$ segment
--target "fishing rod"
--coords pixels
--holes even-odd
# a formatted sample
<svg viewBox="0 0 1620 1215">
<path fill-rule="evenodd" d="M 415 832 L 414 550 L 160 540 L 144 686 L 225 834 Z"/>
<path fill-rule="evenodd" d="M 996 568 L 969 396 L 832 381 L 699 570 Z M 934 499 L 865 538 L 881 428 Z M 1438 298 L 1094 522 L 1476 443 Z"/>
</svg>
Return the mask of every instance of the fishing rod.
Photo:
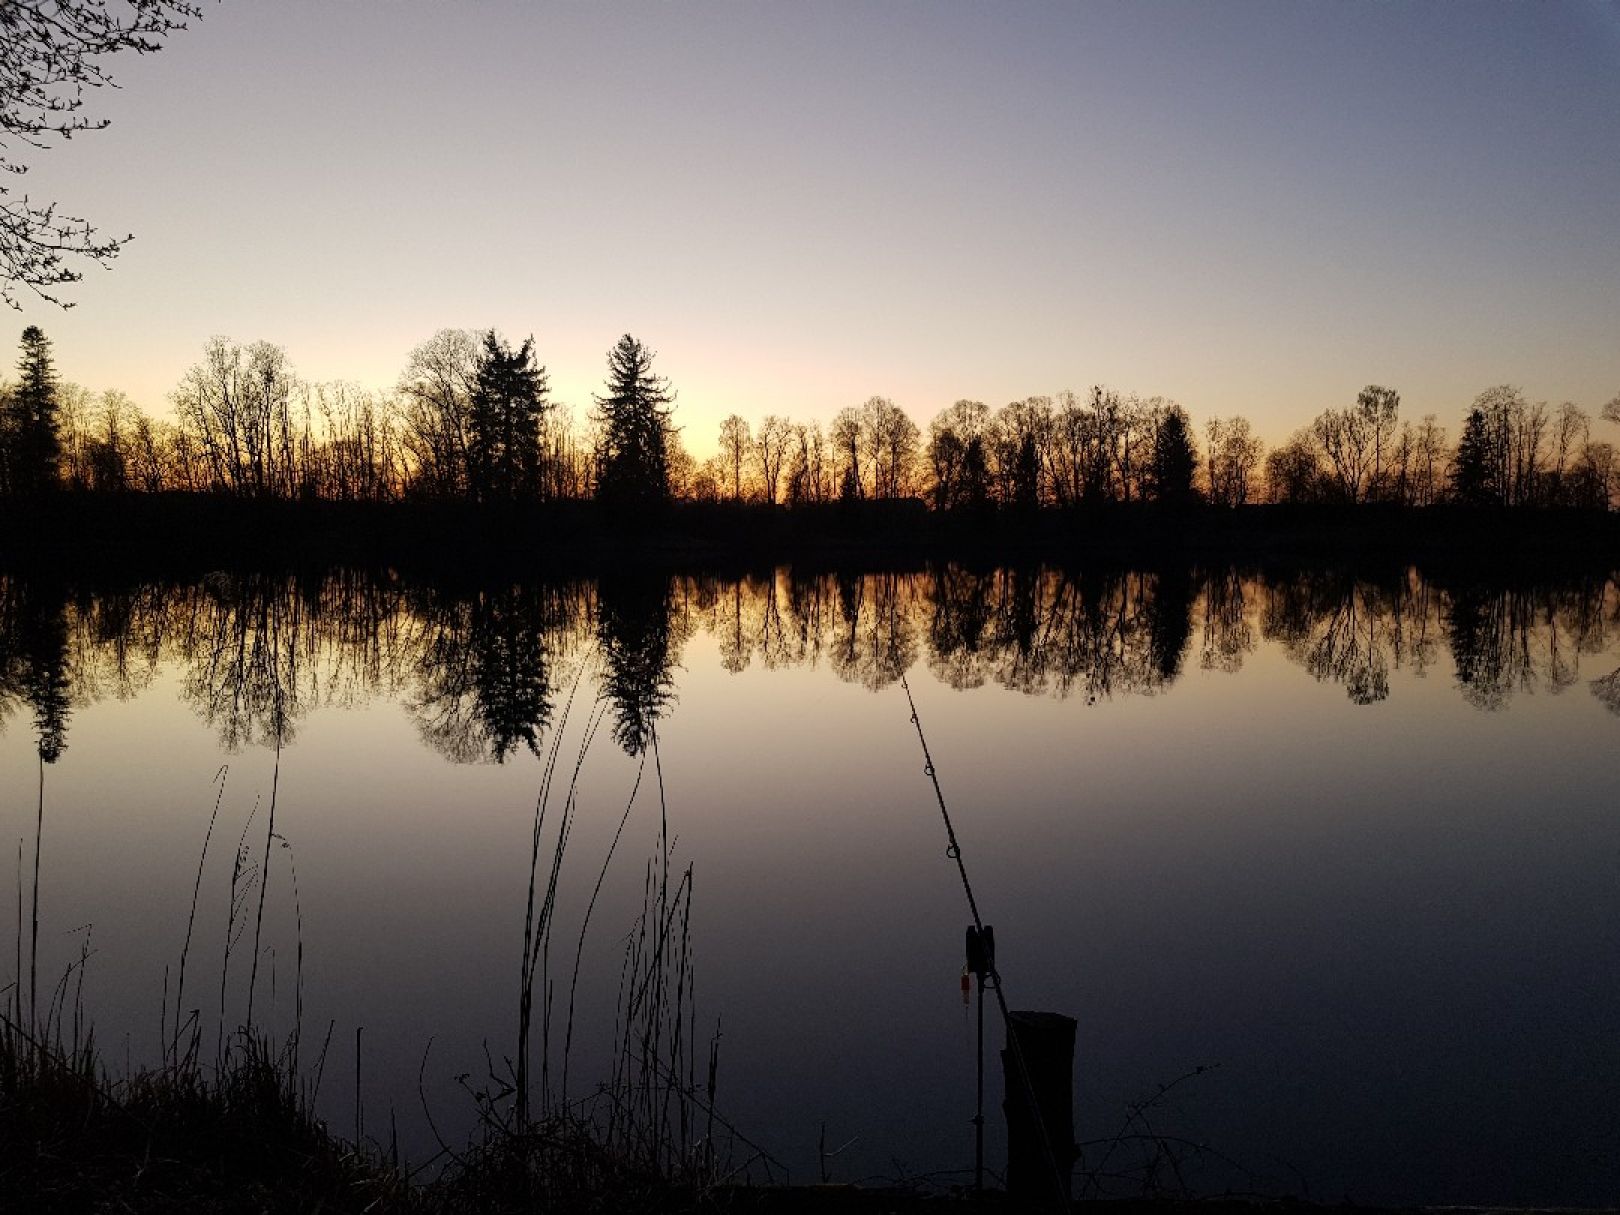
<svg viewBox="0 0 1620 1215">
<path fill-rule="evenodd" d="M 995 996 L 1006 1031 L 1007 1049 L 1019 1077 L 1039 1132 L 1039 1136 L 1061 1208 L 1068 1209 L 1070 1202 L 1068 1177 L 1060 1167 L 1034 1089 L 1032 1078 L 1019 1037 L 1015 1031 L 994 954 L 993 935 L 983 921 L 923 728 L 907 676 L 902 672 L 900 682 L 908 702 L 911 723 L 915 729 L 925 762 L 924 773 L 931 782 L 948 840 L 947 857 L 955 862 L 980 946 L 981 961 Z M 979 1169 L 982 1173 L 982 1034 L 981 1030 L 979 1073 L 980 1102 L 978 1139 Z M 980 992 L 981 1012 L 985 982 L 981 974 Z"/>
</svg>

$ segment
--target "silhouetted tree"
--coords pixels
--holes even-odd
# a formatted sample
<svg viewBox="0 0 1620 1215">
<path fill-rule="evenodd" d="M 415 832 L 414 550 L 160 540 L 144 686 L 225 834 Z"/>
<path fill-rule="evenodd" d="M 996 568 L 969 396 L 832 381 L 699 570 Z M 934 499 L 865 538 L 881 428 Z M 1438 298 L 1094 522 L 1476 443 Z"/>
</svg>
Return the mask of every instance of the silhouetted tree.
<svg viewBox="0 0 1620 1215">
<path fill-rule="evenodd" d="M 1150 474 L 1155 498 L 1162 503 L 1178 504 L 1190 501 L 1193 496 L 1193 483 L 1198 463 L 1198 455 L 1187 413 L 1178 405 L 1170 403 L 1160 411 L 1155 421 L 1154 436 L 1150 461 Z"/>
<path fill-rule="evenodd" d="M 1356 405 L 1340 410 L 1327 410 L 1312 423 L 1309 433 L 1315 441 L 1339 498 L 1356 505 L 1380 493 L 1396 430 L 1400 395 L 1395 390 L 1369 384 L 1358 394 Z"/>
<path fill-rule="evenodd" d="M 1485 412 L 1476 404 L 1467 415 L 1451 469 L 1451 484 L 1453 493 L 1460 502 L 1476 505 L 1492 500 L 1492 453 L 1493 445 Z"/>
<path fill-rule="evenodd" d="M 763 421 L 754 441 L 754 451 L 760 472 L 764 500 L 767 505 L 775 505 L 782 468 L 792 433 L 792 425 L 787 419 L 778 415 L 768 415 Z"/>
<path fill-rule="evenodd" d="M 283 348 L 261 341 L 242 349 L 221 336 L 208 341 L 203 362 L 190 368 L 172 397 L 180 427 L 196 447 L 203 470 L 203 487 L 250 496 L 292 496 L 299 491 L 303 468 L 291 409 L 297 381 Z"/>
<path fill-rule="evenodd" d="M 1016 511 L 1027 514 L 1035 511 L 1039 507 L 1040 467 L 1039 453 L 1034 434 L 1026 433 L 1019 438 L 1011 468 L 1009 506 Z"/>
<path fill-rule="evenodd" d="M 1516 386 L 1499 384 L 1482 392 L 1475 400 L 1458 450 L 1458 470 L 1467 485 L 1483 499 L 1505 506 L 1533 505 L 1541 501 L 1545 477 L 1545 445 L 1551 421 L 1545 402 L 1530 403 Z M 1481 416 L 1477 424 L 1473 417 L 1476 412 Z"/>
<path fill-rule="evenodd" d="M 0 437 L 3 441 L 3 465 L 6 488 L 16 494 L 37 494 L 57 485 L 61 452 L 58 385 L 48 340 L 37 326 L 28 326 L 22 333 L 18 383 L 9 391 L 5 416 L 0 419 Z"/>
<path fill-rule="evenodd" d="M 545 368 L 535 364 L 533 337 L 514 350 L 490 330 L 484 335 L 468 410 L 468 481 L 474 499 L 511 501 L 536 494 L 540 488 L 541 432 L 547 403 L 548 380 Z"/>
<path fill-rule="evenodd" d="M 608 353 L 608 375 L 605 395 L 594 397 L 601 428 L 598 493 L 601 502 L 618 513 L 661 507 L 669 498 L 667 446 L 672 429 L 671 407 L 675 399 L 667 380 L 652 373 L 654 352 L 626 333 Z"/>
<path fill-rule="evenodd" d="M 25 173 L 28 166 L 18 162 L 12 149 L 19 145 L 38 150 L 108 124 L 80 114 L 86 90 L 113 83 L 103 60 L 123 50 L 141 54 L 157 52 L 167 36 L 185 27 L 185 20 L 200 16 L 200 6 L 181 0 L 133 0 L 112 6 L 101 0 L 6 0 L 0 7 L 0 180 Z M 115 257 L 129 238 L 105 238 L 83 219 L 59 214 L 55 204 L 37 205 L 0 184 L 0 299 L 19 308 L 15 290 L 20 284 L 51 303 L 63 304 L 52 291 L 83 277 L 67 259 L 83 259 L 100 265 Z"/>
<path fill-rule="evenodd" d="M 743 496 L 743 475 L 744 465 L 752 445 L 752 439 L 747 421 L 735 413 L 722 420 L 720 428 L 720 456 L 724 464 L 731 489 L 731 500 L 740 501 Z"/>
<path fill-rule="evenodd" d="M 1247 418 L 1236 417 L 1229 419 L 1212 418 L 1205 429 L 1208 437 L 1207 474 L 1210 501 L 1218 506 L 1239 507 L 1248 501 L 1255 472 L 1260 464 L 1261 442 L 1252 435 Z"/>
<path fill-rule="evenodd" d="M 791 440 L 792 449 L 789 461 L 786 500 L 792 505 L 826 502 L 834 495 L 829 481 L 830 463 L 827 457 L 826 441 L 819 423 L 800 423 L 793 426 Z"/>
<path fill-rule="evenodd" d="M 866 496 L 861 465 L 863 427 L 860 411 L 852 407 L 845 407 L 834 418 L 829 432 L 835 456 L 839 498 L 847 503 Z"/>
<path fill-rule="evenodd" d="M 1034 510 L 1042 502 L 1053 429 L 1052 401 L 1045 397 L 1032 397 L 1008 403 L 995 413 L 988 434 L 988 453 L 1002 504 L 1026 511 Z"/>
<path fill-rule="evenodd" d="M 471 399 L 477 385 L 479 366 L 479 338 L 470 331 L 445 329 L 412 350 L 397 388 L 403 400 L 403 441 L 414 462 L 414 483 L 417 491 L 435 497 L 456 495 L 466 491 Z"/>
<path fill-rule="evenodd" d="M 990 410 L 982 402 L 963 399 L 946 408 L 930 424 L 926 454 L 933 481 L 932 494 L 935 510 L 959 509 L 974 503 L 983 504 L 988 492 L 984 440 L 990 426 Z M 969 466 L 969 451 L 976 446 L 977 486 Z"/>
<path fill-rule="evenodd" d="M 912 475 L 920 444 L 920 430 L 907 414 L 887 398 L 874 396 L 864 403 L 858 414 L 859 438 L 872 477 L 872 497 L 890 500 L 910 493 Z"/>
</svg>

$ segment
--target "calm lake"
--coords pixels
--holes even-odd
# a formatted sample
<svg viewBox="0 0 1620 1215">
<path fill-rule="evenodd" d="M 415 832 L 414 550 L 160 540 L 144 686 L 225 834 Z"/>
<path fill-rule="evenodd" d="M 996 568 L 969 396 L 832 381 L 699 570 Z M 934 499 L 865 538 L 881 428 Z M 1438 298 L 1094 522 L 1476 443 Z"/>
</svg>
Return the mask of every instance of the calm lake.
<svg viewBox="0 0 1620 1215">
<path fill-rule="evenodd" d="M 351 573 L 314 578 L 227 576 L 92 589 L 0 576 L 0 843 L 17 851 L 2 899 L 3 981 L 24 972 L 39 801 L 39 1001 L 89 945 L 82 1000 L 110 1062 L 157 1060 L 197 889 L 185 1002 L 215 1042 L 223 974 L 226 1029 L 241 1019 L 254 938 L 260 938 L 256 1017 L 332 1043 L 319 1101 L 340 1132 L 354 1124 L 357 1026 L 366 1134 L 420 1159 L 467 1136 L 477 1091 L 513 1052 L 535 813 L 548 756 L 558 756 L 542 850 L 544 883 L 573 770 L 578 772 L 550 953 L 554 1060 L 585 912 L 568 1096 L 586 1094 L 611 1068 L 618 983 L 663 830 L 678 874 L 691 865 L 695 1036 L 702 1052 L 719 1025 L 717 1103 L 730 1123 L 802 1181 L 971 1176 L 975 1016 L 960 994 L 967 907 L 900 680 L 908 681 L 1012 1005 L 1076 1017 L 1076 1125 L 1080 1140 L 1112 1138 L 1135 1103 L 1178 1154 L 1187 1185 L 1371 1202 L 1601 1204 L 1620 1195 L 1620 586 L 1608 575 L 1496 583 L 1403 570 L 1002 570 L 946 567 L 899 573 L 760 572 L 746 578 L 650 575 L 454 586 Z M 998 1023 L 987 1019 L 989 1164 L 1002 1167 Z M 1139 1177 L 1144 1141 L 1130 1140 L 1105 1168 Z M 262 930 L 254 924 L 274 798 Z"/>
</svg>

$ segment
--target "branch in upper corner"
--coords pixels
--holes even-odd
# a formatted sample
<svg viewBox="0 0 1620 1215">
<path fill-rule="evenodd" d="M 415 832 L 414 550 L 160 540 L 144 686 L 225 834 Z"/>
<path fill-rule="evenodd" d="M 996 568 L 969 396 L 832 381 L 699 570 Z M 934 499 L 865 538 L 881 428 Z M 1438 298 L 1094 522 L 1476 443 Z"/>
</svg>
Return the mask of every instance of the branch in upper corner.
<svg viewBox="0 0 1620 1215">
<path fill-rule="evenodd" d="M 0 171 L 19 176 L 29 169 L 11 150 L 17 144 L 41 152 L 81 132 L 103 129 L 109 120 L 82 114 L 86 90 L 116 85 L 104 60 L 120 52 L 150 54 L 159 51 L 167 38 L 203 14 L 200 5 L 189 0 L 127 0 L 111 12 L 106 0 L 9 0 L 0 7 Z M 55 203 L 40 205 L 0 185 L 0 300 L 20 310 L 19 287 L 63 308 L 72 306 L 55 292 L 83 278 L 76 264 L 107 265 L 132 237 L 105 237 L 85 219 L 59 214 Z"/>
</svg>

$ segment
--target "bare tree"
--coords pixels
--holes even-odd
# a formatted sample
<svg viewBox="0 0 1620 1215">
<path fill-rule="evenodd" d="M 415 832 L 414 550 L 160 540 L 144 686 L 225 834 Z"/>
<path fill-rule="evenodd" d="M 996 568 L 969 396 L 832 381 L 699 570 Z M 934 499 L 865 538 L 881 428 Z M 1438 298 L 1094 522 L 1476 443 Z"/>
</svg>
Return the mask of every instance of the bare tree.
<svg viewBox="0 0 1620 1215">
<path fill-rule="evenodd" d="M 935 508 L 943 510 L 971 504 L 986 498 L 984 445 L 990 429 L 990 411 L 984 403 L 962 398 L 941 412 L 930 424 L 926 450 Z"/>
<path fill-rule="evenodd" d="M 1552 420 L 1552 443 L 1551 466 L 1548 470 L 1550 489 L 1549 498 L 1556 504 L 1561 504 L 1566 496 L 1567 481 L 1573 464 L 1590 435 L 1590 420 L 1586 412 L 1573 402 L 1565 401 L 1559 407 Z"/>
<path fill-rule="evenodd" d="M 400 382 L 402 441 L 412 457 L 419 488 L 431 496 L 454 495 L 466 491 L 470 432 L 470 402 L 477 383 L 479 363 L 479 335 L 471 331 L 444 329 L 412 350 Z"/>
<path fill-rule="evenodd" d="M 764 502 L 769 505 L 775 505 L 783 465 L 792 431 L 792 425 L 787 419 L 778 415 L 768 415 L 763 421 L 754 442 L 754 453 L 758 462 L 762 481 Z"/>
<path fill-rule="evenodd" d="M 195 443 L 206 471 L 206 487 L 251 495 L 292 495 L 297 483 L 297 464 L 290 404 L 295 378 L 282 348 L 261 341 L 244 349 L 219 336 L 208 342 L 203 362 L 190 368 L 172 397 L 179 424 Z"/>
<path fill-rule="evenodd" d="M 1260 463 L 1262 444 L 1252 435 L 1249 421 L 1239 416 L 1225 421 L 1217 417 L 1210 420 L 1205 429 L 1208 437 L 1207 474 L 1210 501 L 1215 505 L 1237 507 L 1246 504 L 1249 499 L 1254 477 Z"/>
<path fill-rule="evenodd" d="M 726 466 L 732 491 L 731 496 L 734 501 L 742 499 L 743 466 L 753 443 L 748 422 L 737 414 L 732 414 L 723 420 L 720 427 L 720 449 L 721 457 Z"/>
<path fill-rule="evenodd" d="M 1380 490 L 1395 430 L 1400 398 L 1395 390 L 1369 384 L 1358 395 L 1356 405 L 1342 410 L 1327 410 L 1311 424 L 1310 432 L 1320 450 L 1338 496 L 1355 505 L 1376 495 Z"/>
<path fill-rule="evenodd" d="M 78 134 L 107 127 L 109 121 L 82 114 L 86 91 L 114 83 L 104 61 L 121 51 L 147 55 L 161 49 L 164 39 L 201 15 L 200 5 L 182 0 L 125 0 L 113 10 L 104 0 L 5 0 L 0 5 L 0 178 L 21 176 L 29 169 L 8 150 L 14 141 L 40 152 Z M 59 213 L 55 203 L 38 204 L 0 184 L 0 299 L 18 309 L 17 287 L 24 287 L 53 304 L 69 307 L 54 291 L 83 278 L 74 261 L 106 265 L 131 238 L 106 238 L 84 219 Z"/>
<path fill-rule="evenodd" d="M 835 416 L 831 425 L 830 436 L 835 458 L 835 471 L 839 496 L 848 499 L 858 499 L 866 496 L 861 464 L 863 430 L 861 412 L 853 407 L 845 407 Z"/>
<path fill-rule="evenodd" d="M 1299 504 L 1316 500 L 1324 476 L 1313 429 L 1306 429 L 1296 433 L 1288 442 L 1272 450 L 1265 459 L 1266 490 L 1269 501 L 1276 504 Z"/>
<path fill-rule="evenodd" d="M 872 493 L 875 498 L 888 499 L 903 496 L 910 492 L 913 469 L 920 447 L 920 430 L 905 412 L 887 398 L 875 396 L 863 403 L 858 415 L 859 439 L 872 472 Z"/>
</svg>

